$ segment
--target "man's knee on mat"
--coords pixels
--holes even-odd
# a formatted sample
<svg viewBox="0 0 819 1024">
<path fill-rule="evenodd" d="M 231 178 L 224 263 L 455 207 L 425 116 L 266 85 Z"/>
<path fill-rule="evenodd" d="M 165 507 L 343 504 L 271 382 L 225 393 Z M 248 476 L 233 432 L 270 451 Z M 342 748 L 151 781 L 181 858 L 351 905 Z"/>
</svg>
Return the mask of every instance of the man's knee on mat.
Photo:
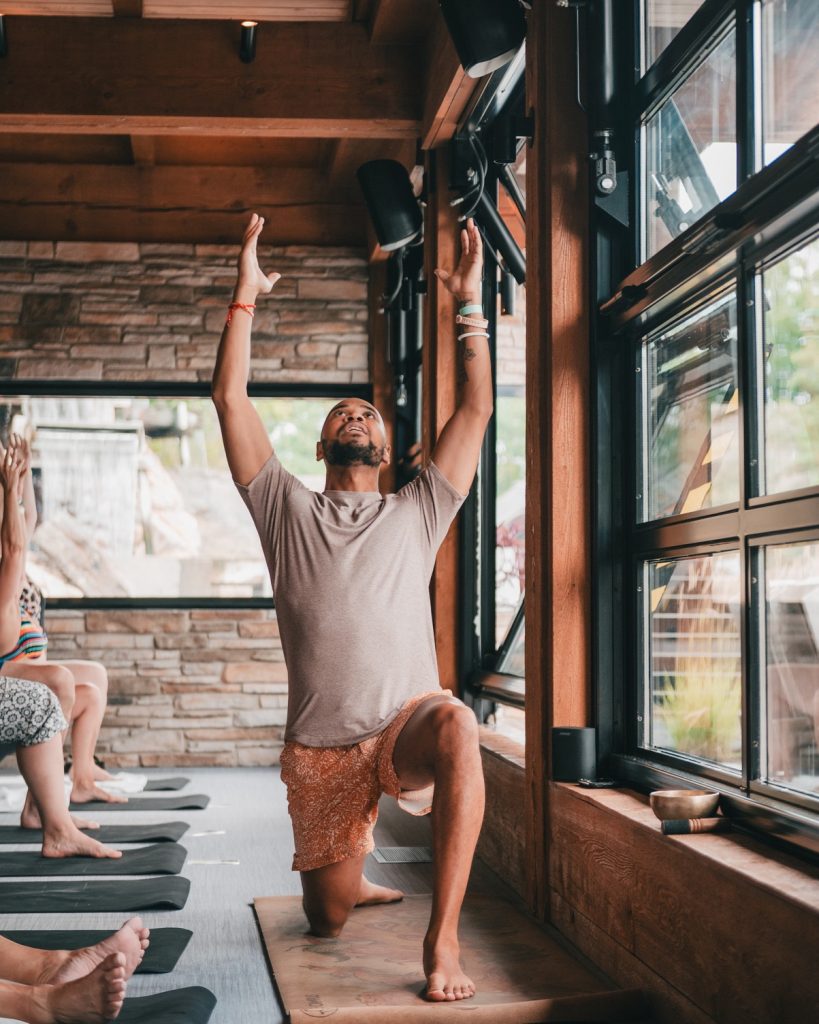
<svg viewBox="0 0 819 1024">
<path fill-rule="evenodd" d="M 326 902 L 319 905 L 312 905 L 305 896 L 303 903 L 304 910 L 308 920 L 310 933 L 319 937 L 334 938 L 340 934 L 348 918 L 352 907 L 348 907 L 338 901 Z"/>
</svg>

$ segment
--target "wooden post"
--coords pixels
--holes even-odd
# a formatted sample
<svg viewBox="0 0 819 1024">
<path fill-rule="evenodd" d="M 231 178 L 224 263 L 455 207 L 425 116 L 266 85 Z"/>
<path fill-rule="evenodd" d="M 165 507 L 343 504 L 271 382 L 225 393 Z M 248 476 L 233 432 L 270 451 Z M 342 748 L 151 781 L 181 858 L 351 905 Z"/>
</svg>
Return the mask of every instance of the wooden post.
<svg viewBox="0 0 819 1024">
<path fill-rule="evenodd" d="M 549 914 L 549 779 L 551 775 L 551 730 L 554 725 L 586 725 L 589 717 L 590 607 L 589 339 L 587 229 L 588 186 L 586 123 L 575 97 L 574 11 L 539 2 L 530 12 L 527 46 L 527 106 L 534 116 L 534 142 L 527 155 L 527 357 L 526 642 L 527 900 L 532 911 L 545 920 Z"/>
<path fill-rule="evenodd" d="M 394 492 L 396 479 L 395 460 L 399 455 L 394 448 L 394 434 L 395 412 L 393 374 L 387 359 L 387 316 L 380 311 L 386 287 L 387 263 L 384 259 L 370 261 L 369 268 L 368 301 L 370 374 L 373 386 L 373 402 L 382 415 L 386 426 L 387 442 L 392 448 L 392 461 L 379 475 L 379 488 L 385 494 Z"/>
<path fill-rule="evenodd" d="M 449 204 L 450 194 L 447 187 L 446 159 L 447 152 L 428 152 L 426 166 L 428 199 L 425 238 L 425 276 L 428 283 L 423 354 L 423 382 L 422 439 L 425 462 L 429 459 L 435 443 L 443 427 L 454 411 L 456 402 L 456 349 L 454 331 L 455 306 L 453 297 L 439 283 L 433 272 L 436 266 L 455 267 L 459 253 L 458 231 L 455 217 Z M 458 691 L 457 658 L 458 614 L 458 527 L 456 519 L 439 551 L 431 583 L 431 594 L 438 664 L 442 686 Z"/>
</svg>

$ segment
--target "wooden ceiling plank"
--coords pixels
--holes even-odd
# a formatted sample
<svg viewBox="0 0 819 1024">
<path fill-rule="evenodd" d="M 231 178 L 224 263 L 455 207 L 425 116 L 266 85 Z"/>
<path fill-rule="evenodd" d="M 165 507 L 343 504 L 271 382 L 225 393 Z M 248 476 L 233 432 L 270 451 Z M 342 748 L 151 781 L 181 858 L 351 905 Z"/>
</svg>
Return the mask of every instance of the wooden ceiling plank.
<svg viewBox="0 0 819 1024">
<path fill-rule="evenodd" d="M 20 18 L 15 21 L 15 43 L 0 67 L 0 131 L 144 134 L 189 133 L 308 137 L 415 138 L 420 130 L 421 103 L 417 52 L 412 47 L 371 47 L 363 24 L 281 24 L 259 44 L 256 61 L 248 65 L 238 60 L 236 27 L 223 22 L 180 21 L 166 22 L 144 19 Z"/>
<path fill-rule="evenodd" d="M 266 241 L 272 244 L 365 245 L 366 217 L 359 196 L 350 190 L 329 188 L 324 170 L 299 168 L 197 167 L 163 166 L 0 164 L 0 179 L 5 184 L 0 197 L 0 237 L 8 239 L 46 239 L 221 242 L 239 238 L 250 211 L 257 210 L 267 217 Z"/>
<path fill-rule="evenodd" d="M 250 212 L 257 209 L 266 216 L 265 245 L 347 245 L 364 246 L 366 239 L 365 218 L 351 216 L 350 208 L 342 204 L 317 204 L 274 207 L 271 211 L 260 203 L 230 211 L 203 210 L 192 216 L 191 210 L 151 211 L 123 208 L 106 211 L 102 217 L 98 211 L 70 204 L 18 206 L 0 198 L 0 233 L 5 240 L 58 241 L 79 241 L 184 242 L 233 245 L 242 234 Z"/>
<path fill-rule="evenodd" d="M 154 137 L 143 135 L 131 135 L 130 142 L 134 163 L 140 166 L 150 166 L 156 164 L 156 142 Z"/>
<path fill-rule="evenodd" d="M 327 168 L 327 177 L 332 187 L 358 190 L 356 171 L 363 163 L 377 159 L 391 159 L 399 161 L 409 170 L 413 166 L 416 145 L 410 141 L 400 141 L 385 139 L 360 140 L 342 139 L 335 143 Z"/>
<path fill-rule="evenodd" d="M 375 45 L 409 45 L 417 43 L 426 37 L 437 19 L 437 0 L 376 0 L 369 18 L 370 41 Z"/>
<path fill-rule="evenodd" d="M 322 169 L 243 167 L 88 165 L 7 163 L 0 165 L 4 201 L 21 205 L 76 204 L 91 209 L 110 210 L 130 207 L 156 211 L 185 209 L 193 211 L 246 208 L 258 203 L 269 207 L 320 203 L 361 205 L 354 182 L 348 187 L 331 188 Z"/>
<path fill-rule="evenodd" d="M 459 121 L 478 83 L 475 79 L 470 78 L 463 69 L 443 20 L 440 16 L 429 36 L 426 88 L 421 136 L 423 149 L 434 149 L 444 144 L 454 136 Z"/>
<path fill-rule="evenodd" d="M 143 16 L 143 0 L 111 0 L 114 16 L 118 17 L 139 18 Z"/>
</svg>

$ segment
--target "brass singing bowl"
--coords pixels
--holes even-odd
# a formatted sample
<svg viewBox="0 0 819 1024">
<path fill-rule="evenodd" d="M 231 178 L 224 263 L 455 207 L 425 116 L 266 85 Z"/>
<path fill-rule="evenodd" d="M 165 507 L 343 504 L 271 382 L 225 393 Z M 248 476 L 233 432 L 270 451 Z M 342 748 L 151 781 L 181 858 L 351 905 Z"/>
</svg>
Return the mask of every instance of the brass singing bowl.
<svg viewBox="0 0 819 1024">
<path fill-rule="evenodd" d="M 660 790 L 650 793 L 650 805 L 656 817 L 661 820 L 688 819 L 706 817 L 713 815 L 717 808 L 719 801 L 719 793 L 703 790 Z"/>
</svg>

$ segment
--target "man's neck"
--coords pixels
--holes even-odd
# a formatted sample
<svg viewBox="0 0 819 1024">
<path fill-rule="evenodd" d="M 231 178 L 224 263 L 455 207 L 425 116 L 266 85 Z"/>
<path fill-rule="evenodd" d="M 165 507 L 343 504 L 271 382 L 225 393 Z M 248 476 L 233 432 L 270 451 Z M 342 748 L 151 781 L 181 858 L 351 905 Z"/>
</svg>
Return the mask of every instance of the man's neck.
<svg viewBox="0 0 819 1024">
<path fill-rule="evenodd" d="M 378 482 L 379 468 L 359 465 L 352 466 L 327 466 L 326 470 L 325 491 L 379 492 Z"/>
</svg>

